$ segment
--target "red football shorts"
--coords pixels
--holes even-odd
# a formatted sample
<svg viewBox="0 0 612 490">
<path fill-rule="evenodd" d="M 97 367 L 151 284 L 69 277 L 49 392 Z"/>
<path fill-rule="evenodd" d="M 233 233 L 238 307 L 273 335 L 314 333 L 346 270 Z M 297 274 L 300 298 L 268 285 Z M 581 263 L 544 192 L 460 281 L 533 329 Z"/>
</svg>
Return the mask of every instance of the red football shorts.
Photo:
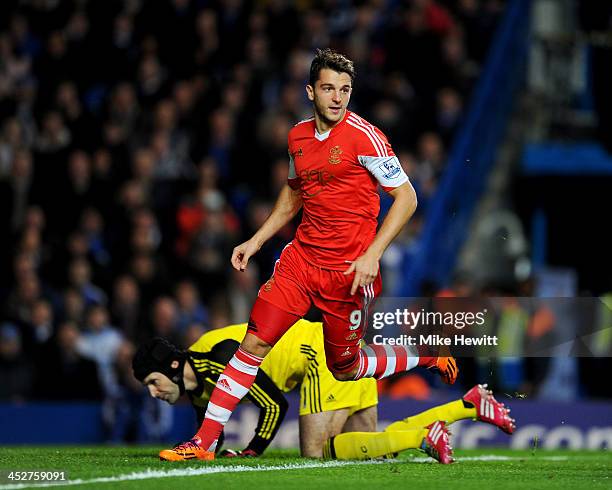
<svg viewBox="0 0 612 490">
<path fill-rule="evenodd" d="M 374 299 L 380 294 L 382 287 L 380 272 L 372 285 L 358 288 L 354 296 L 350 294 L 354 274 L 344 276 L 343 272 L 325 269 L 312 265 L 291 242 L 285 248 L 276 264 L 272 277 L 260 289 L 249 320 L 249 331 L 269 344 L 274 345 L 297 320 L 305 315 L 313 304 L 322 312 L 325 350 L 328 368 L 333 372 L 349 372 L 357 365 L 360 342 L 367 328 L 368 314 L 372 309 Z"/>
</svg>

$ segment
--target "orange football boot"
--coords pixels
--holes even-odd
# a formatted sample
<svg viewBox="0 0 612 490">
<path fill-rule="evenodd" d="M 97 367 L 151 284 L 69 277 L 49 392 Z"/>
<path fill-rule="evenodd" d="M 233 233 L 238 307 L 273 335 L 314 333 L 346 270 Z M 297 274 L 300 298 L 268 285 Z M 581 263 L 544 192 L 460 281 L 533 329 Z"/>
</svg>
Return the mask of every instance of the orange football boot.
<svg viewBox="0 0 612 490">
<path fill-rule="evenodd" d="M 201 441 L 197 436 L 189 441 L 177 445 L 171 449 L 167 449 L 160 451 L 159 456 L 160 460 L 167 461 L 175 461 L 202 460 L 206 460 L 210 461 L 215 459 L 215 455 L 213 451 L 204 450 L 200 445 Z"/>
</svg>

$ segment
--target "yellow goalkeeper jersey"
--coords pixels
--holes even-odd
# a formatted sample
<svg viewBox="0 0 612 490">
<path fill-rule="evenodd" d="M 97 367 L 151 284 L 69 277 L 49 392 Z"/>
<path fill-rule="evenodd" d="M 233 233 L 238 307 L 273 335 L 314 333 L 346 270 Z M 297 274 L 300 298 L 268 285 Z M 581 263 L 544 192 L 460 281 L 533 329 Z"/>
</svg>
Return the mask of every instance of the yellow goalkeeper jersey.
<svg viewBox="0 0 612 490">
<path fill-rule="evenodd" d="M 327 368 L 325 359 L 322 323 L 301 319 L 292 326 L 271 350 L 262 363 L 261 369 L 272 381 L 277 388 L 283 392 L 289 392 L 301 383 L 299 414 L 303 415 L 346 408 L 352 413 L 377 404 L 376 380 L 372 379 L 364 379 L 357 381 L 337 381 Z M 247 324 L 243 323 L 207 332 L 188 349 L 194 353 L 204 353 L 212 351 L 214 347 L 227 340 L 242 341 L 246 332 Z M 204 363 L 194 359 L 196 368 Z"/>
</svg>

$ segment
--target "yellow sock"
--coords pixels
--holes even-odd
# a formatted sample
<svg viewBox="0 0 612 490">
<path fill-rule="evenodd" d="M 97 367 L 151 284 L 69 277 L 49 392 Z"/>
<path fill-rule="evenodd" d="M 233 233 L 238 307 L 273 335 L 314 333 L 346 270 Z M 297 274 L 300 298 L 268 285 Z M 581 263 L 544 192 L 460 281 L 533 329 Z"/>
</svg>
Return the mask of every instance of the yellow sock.
<svg viewBox="0 0 612 490">
<path fill-rule="evenodd" d="M 420 448 L 423 440 L 427 434 L 427 429 L 420 428 L 406 431 L 386 432 L 354 432 L 342 433 L 330 439 L 325 443 L 323 451 L 324 457 L 343 460 L 350 459 L 368 459 L 380 457 L 393 454 L 407 449 L 416 448 Z"/>
<path fill-rule="evenodd" d="M 425 427 L 438 420 L 443 420 L 450 424 L 458 420 L 467 419 L 475 419 L 477 414 L 475 407 L 466 408 L 464 404 L 463 400 L 457 400 L 446 404 L 434 407 L 433 408 L 389 425 L 385 430 L 386 432 L 403 431 Z"/>
</svg>

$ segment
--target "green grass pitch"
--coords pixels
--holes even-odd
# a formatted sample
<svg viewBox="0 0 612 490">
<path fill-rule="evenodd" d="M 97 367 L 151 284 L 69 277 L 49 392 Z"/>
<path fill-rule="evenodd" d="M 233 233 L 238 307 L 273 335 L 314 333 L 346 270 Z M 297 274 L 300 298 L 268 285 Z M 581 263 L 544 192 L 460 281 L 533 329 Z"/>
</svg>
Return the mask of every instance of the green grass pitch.
<svg viewBox="0 0 612 490">
<path fill-rule="evenodd" d="M 492 490 L 510 488 L 541 489 L 564 488 L 612 489 L 612 454 L 608 451 L 554 451 L 468 450 L 456 451 L 457 463 L 444 467 L 416 452 L 406 452 L 396 460 L 359 462 L 322 461 L 298 458 L 297 451 L 269 450 L 265 457 L 247 460 L 218 460 L 212 463 L 197 462 L 179 463 L 160 462 L 156 457 L 159 447 L 0 447 L 0 490 L 12 488 L 36 488 L 40 483 L 12 483 L 6 479 L 7 470 L 62 470 L 67 472 L 71 486 L 63 485 L 60 488 L 105 488 L 162 489 L 199 488 L 257 490 L 269 488 L 296 489 L 311 488 L 352 490 L 361 489 L 386 490 L 392 488 L 411 488 L 417 490 L 434 488 L 475 490 L 486 486 Z"/>
</svg>

